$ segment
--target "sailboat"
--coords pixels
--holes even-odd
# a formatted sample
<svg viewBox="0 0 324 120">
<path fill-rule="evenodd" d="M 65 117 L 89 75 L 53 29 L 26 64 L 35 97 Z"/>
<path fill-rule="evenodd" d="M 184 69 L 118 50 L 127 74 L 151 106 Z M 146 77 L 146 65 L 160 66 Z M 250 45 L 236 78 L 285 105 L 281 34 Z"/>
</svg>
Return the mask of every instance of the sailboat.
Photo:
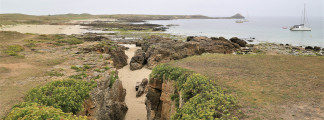
<svg viewBox="0 0 324 120">
<path fill-rule="evenodd" d="M 243 21 L 245 22 L 249 22 L 248 18 L 249 20 L 249 13 L 247 11 L 247 18 L 244 18 Z"/>
<path fill-rule="evenodd" d="M 306 19 L 306 5 L 304 4 L 303 19 L 303 24 L 297 25 L 295 25 L 289 29 L 292 31 L 311 31 L 311 28 L 310 28 L 306 26 L 305 27 Z"/>
<path fill-rule="evenodd" d="M 245 22 L 241 19 L 234 21 L 237 23 L 241 23 Z"/>
</svg>

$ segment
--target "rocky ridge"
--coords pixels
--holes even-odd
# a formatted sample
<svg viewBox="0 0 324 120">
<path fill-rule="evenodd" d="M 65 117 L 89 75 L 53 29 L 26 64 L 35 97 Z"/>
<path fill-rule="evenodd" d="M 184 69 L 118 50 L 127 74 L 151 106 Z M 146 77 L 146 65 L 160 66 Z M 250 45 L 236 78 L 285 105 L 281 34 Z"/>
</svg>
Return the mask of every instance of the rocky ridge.
<svg viewBox="0 0 324 120">
<path fill-rule="evenodd" d="M 236 51 L 240 50 L 240 47 L 245 47 L 246 42 L 237 38 L 234 38 L 230 41 L 222 37 L 218 38 L 212 37 L 211 38 L 205 37 L 188 37 L 186 41 L 179 41 L 161 37 L 157 36 L 150 36 L 152 38 L 135 43 L 143 49 L 137 51 L 135 55 L 132 59 L 130 63 L 130 69 L 133 70 L 141 69 L 146 64 L 148 68 L 152 68 L 158 64 L 168 62 L 172 60 L 176 60 L 191 56 L 198 55 L 205 53 L 212 53 L 231 54 Z"/>
</svg>

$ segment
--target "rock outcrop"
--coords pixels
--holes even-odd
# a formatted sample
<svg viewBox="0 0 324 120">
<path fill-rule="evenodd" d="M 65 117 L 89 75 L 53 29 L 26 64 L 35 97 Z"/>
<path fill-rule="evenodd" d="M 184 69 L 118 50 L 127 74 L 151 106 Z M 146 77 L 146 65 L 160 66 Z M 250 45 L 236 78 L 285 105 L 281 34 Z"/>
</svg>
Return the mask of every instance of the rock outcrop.
<svg viewBox="0 0 324 120">
<path fill-rule="evenodd" d="M 236 43 L 241 47 L 246 47 L 247 42 L 236 37 L 234 37 L 230 39 L 231 42 Z"/>
<path fill-rule="evenodd" d="M 136 97 L 139 97 L 143 95 L 145 91 L 146 87 L 148 83 L 148 79 L 146 78 L 144 78 L 139 86 L 138 91 L 137 89 Z"/>
<path fill-rule="evenodd" d="M 105 44 L 103 43 L 99 45 L 94 45 L 83 48 L 82 48 L 78 51 L 82 51 L 80 52 L 85 53 L 96 52 L 110 54 L 112 58 L 114 67 L 118 69 L 119 69 L 127 65 L 128 64 L 127 61 L 128 57 L 125 53 L 126 47 L 118 45 L 114 43 L 107 43 Z"/>
<path fill-rule="evenodd" d="M 148 68 L 152 68 L 160 63 L 167 62 L 172 60 L 176 60 L 195 55 L 199 55 L 203 53 L 215 53 L 230 54 L 238 50 L 242 47 L 246 45 L 245 41 L 238 39 L 232 39 L 236 42 L 232 42 L 221 37 L 219 38 L 211 37 L 213 38 L 203 37 L 188 37 L 186 42 L 173 40 L 156 36 L 151 36 L 150 39 L 145 40 L 141 42 L 136 43 L 137 46 L 141 46 L 142 50 L 138 51 L 130 63 L 130 69 L 132 70 L 141 69 L 146 63 Z"/>
<path fill-rule="evenodd" d="M 137 50 L 135 54 L 132 58 L 130 62 L 130 69 L 133 70 L 141 69 L 146 63 L 145 53 L 144 51 L 139 49 L 140 50 Z"/>
<path fill-rule="evenodd" d="M 109 53 L 113 58 L 113 64 L 115 68 L 119 69 L 127 65 L 128 64 L 127 61 L 128 57 L 125 53 L 125 49 L 127 48 L 120 47 L 116 47 L 116 49 L 110 50 L 109 49 Z"/>
<path fill-rule="evenodd" d="M 85 110 L 81 114 L 88 116 L 89 119 L 98 120 L 123 120 L 125 116 L 128 109 L 128 108 L 125 102 L 126 90 L 123 88 L 122 83 L 120 80 L 116 80 L 110 89 L 109 85 L 110 81 L 108 78 L 107 80 L 98 82 L 98 87 L 90 93 L 90 99 L 86 100 L 84 106 Z"/>
<path fill-rule="evenodd" d="M 163 120 L 167 120 L 171 119 L 172 114 L 176 112 L 176 105 L 175 101 L 171 100 L 171 96 L 175 93 L 174 81 L 170 80 L 163 81 L 155 78 L 154 78 L 150 80 L 148 88 L 148 93 L 147 93 L 145 102 L 147 111 L 147 119 L 150 120 L 159 120 L 159 119 Z"/>
</svg>

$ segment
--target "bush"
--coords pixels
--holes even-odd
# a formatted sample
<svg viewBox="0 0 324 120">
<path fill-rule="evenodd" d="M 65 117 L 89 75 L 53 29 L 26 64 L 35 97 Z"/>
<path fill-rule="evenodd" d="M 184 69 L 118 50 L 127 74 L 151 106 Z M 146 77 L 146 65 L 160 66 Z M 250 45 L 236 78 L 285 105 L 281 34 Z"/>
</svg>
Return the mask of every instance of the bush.
<svg viewBox="0 0 324 120">
<path fill-rule="evenodd" d="M 117 73 L 115 72 L 117 71 L 112 71 L 110 75 L 110 81 L 109 86 L 112 87 L 112 86 L 117 79 L 119 78 Z"/>
<path fill-rule="evenodd" d="M 76 75 L 72 75 L 68 77 L 70 78 L 75 79 L 83 79 L 87 77 L 88 75 L 86 73 L 82 72 L 82 73 Z"/>
<path fill-rule="evenodd" d="M 174 67 L 167 64 L 161 64 L 153 68 L 151 75 L 150 73 L 150 78 L 156 78 L 162 80 L 174 80 L 176 83 L 175 88 L 176 86 L 176 91 L 181 91 L 183 97 L 182 97 L 185 103 L 182 108 L 178 108 L 176 112 L 172 117 L 172 119 L 238 119 L 235 117 L 238 106 L 236 99 L 231 96 L 224 93 L 219 87 L 215 86 L 211 80 L 206 77 L 199 74 L 193 73 L 192 71 L 178 67 Z M 171 95 L 171 100 L 175 101 L 177 107 L 179 104 L 179 96 L 177 92 Z"/>
<path fill-rule="evenodd" d="M 45 106 L 39 105 L 41 104 L 24 102 L 22 103 L 14 106 L 12 110 L 5 119 L 6 120 L 15 120 L 19 119 L 34 120 L 45 120 L 50 119 L 59 120 L 66 119 L 83 120 L 87 120 L 87 117 L 83 116 L 78 117 L 74 115 L 71 113 L 65 113 L 60 109 L 55 108 L 53 107 Z"/>
<path fill-rule="evenodd" d="M 194 119 L 219 119 L 224 120 L 233 119 L 237 119 L 237 117 L 233 116 L 237 108 L 237 103 L 235 99 L 232 96 L 224 94 L 223 91 L 217 91 L 215 90 L 211 92 L 205 92 L 198 94 L 190 99 L 189 101 L 184 104 L 181 109 L 178 109 L 176 113 L 172 116 L 172 119 L 185 119 L 185 120 L 189 119 L 193 120 Z"/>
<path fill-rule="evenodd" d="M 49 76 L 55 76 L 59 77 L 64 76 L 64 74 L 57 71 L 55 71 L 51 70 L 53 71 L 48 71 L 47 74 Z"/>
<path fill-rule="evenodd" d="M 89 93 L 96 85 L 97 84 L 93 81 L 90 83 L 85 81 L 70 79 L 66 79 L 68 80 L 56 81 L 52 82 L 43 86 L 32 89 L 27 95 L 26 100 L 28 102 L 35 102 L 43 105 L 50 106 L 61 109 L 64 112 L 71 112 L 75 114 L 83 109 L 82 105 L 85 99 L 89 98 Z"/>
<path fill-rule="evenodd" d="M 56 42 L 61 43 L 66 43 L 70 45 L 74 45 L 83 43 L 84 41 L 80 39 L 76 38 L 67 38 L 65 39 L 59 40 Z"/>
<path fill-rule="evenodd" d="M 90 66 L 86 65 L 82 66 L 84 67 L 80 67 L 73 65 L 72 64 L 71 69 L 73 69 L 77 71 L 77 72 L 82 71 L 86 71 L 91 68 Z"/>
<path fill-rule="evenodd" d="M 7 47 L 7 48 L 4 52 L 9 55 L 12 56 L 18 56 L 18 52 L 20 52 L 24 50 L 24 48 L 20 45 L 11 45 Z"/>
</svg>

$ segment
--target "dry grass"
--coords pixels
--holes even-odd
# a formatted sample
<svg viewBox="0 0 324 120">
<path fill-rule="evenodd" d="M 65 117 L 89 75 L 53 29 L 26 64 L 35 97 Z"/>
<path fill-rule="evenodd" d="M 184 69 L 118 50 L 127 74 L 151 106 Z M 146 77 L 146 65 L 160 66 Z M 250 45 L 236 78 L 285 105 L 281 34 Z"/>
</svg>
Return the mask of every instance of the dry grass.
<svg viewBox="0 0 324 120">
<path fill-rule="evenodd" d="M 214 79 L 218 84 L 226 89 L 230 93 L 236 96 L 242 105 L 242 109 L 246 115 L 246 119 L 323 119 L 324 115 L 322 111 L 324 110 L 323 100 L 324 82 L 324 57 L 286 56 L 282 56 L 278 55 L 274 56 L 268 55 L 230 55 L 208 54 L 207 55 L 190 57 L 182 60 L 173 62 L 173 65 L 190 69 Z"/>
<path fill-rule="evenodd" d="M 29 56 L 23 57 L 10 56 L 6 55 L 2 52 L 5 47 L 12 45 L 23 45 L 27 43 L 25 39 L 37 39 L 38 36 L 36 35 L 23 34 L 15 32 L 8 32 L 2 31 L 0 34 L 0 77 L 0 119 L 3 118 L 6 113 L 10 110 L 12 106 L 22 101 L 24 97 L 28 90 L 34 87 L 49 82 L 45 79 L 42 79 L 43 76 L 46 76 L 46 70 L 52 67 L 65 61 L 64 57 L 59 55 L 36 53 L 31 51 L 25 46 L 25 52 L 28 52 Z"/>
</svg>

